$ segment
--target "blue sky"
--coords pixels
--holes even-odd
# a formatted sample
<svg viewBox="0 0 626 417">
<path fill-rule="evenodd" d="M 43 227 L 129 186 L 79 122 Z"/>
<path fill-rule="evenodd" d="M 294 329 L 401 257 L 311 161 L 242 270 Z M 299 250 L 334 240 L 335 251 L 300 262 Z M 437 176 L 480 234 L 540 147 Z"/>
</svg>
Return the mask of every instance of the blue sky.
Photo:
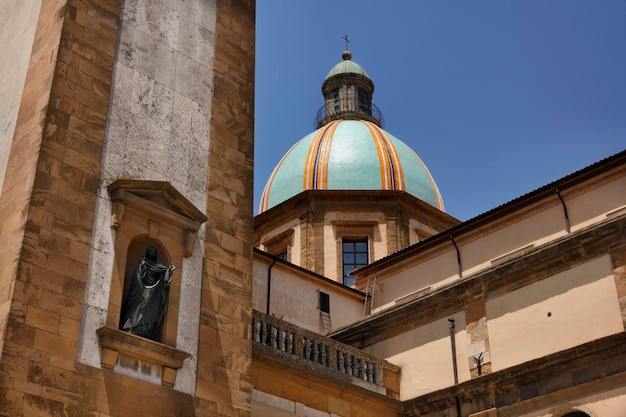
<svg viewBox="0 0 626 417">
<path fill-rule="evenodd" d="M 256 215 L 263 187 L 280 158 L 298 140 L 314 130 L 314 116 L 323 103 L 320 86 L 329 70 L 340 61 L 345 45 L 342 36 L 349 35 L 352 59 L 365 69 L 375 84 L 374 102 L 383 112 L 386 130 L 412 147 L 428 167 L 442 194 L 447 213 L 464 221 L 626 148 L 626 1 L 622 0 L 426 1 L 259 0 L 257 4 L 254 211 Z"/>
</svg>

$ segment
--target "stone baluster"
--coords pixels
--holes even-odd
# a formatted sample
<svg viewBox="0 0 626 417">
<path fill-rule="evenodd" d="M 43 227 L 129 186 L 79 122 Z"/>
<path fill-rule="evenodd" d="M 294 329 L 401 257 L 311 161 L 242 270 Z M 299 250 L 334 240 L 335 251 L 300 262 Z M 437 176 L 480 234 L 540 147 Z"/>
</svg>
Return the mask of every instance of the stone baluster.
<svg viewBox="0 0 626 417">
<path fill-rule="evenodd" d="M 284 342 L 285 341 L 284 336 L 285 331 L 284 330 L 279 328 L 278 330 L 277 328 L 277 349 L 284 352 L 285 351 L 285 347 Z"/>
<path fill-rule="evenodd" d="M 337 357 L 337 370 L 341 371 L 339 372 L 344 372 L 344 356 L 342 352 L 341 351 L 335 350 Z"/>
<path fill-rule="evenodd" d="M 364 379 L 364 364 L 362 359 L 357 359 L 357 370 L 356 370 L 358 378 L 363 379 Z"/>
<path fill-rule="evenodd" d="M 319 345 L 321 346 L 320 359 L 320 363 L 323 365 L 328 366 L 327 359 L 327 353 L 328 349 L 327 346 L 323 345 Z"/>
<path fill-rule="evenodd" d="M 267 333 L 266 323 L 260 322 L 260 335 L 259 342 L 261 343 L 265 343 L 265 340 Z"/>
</svg>

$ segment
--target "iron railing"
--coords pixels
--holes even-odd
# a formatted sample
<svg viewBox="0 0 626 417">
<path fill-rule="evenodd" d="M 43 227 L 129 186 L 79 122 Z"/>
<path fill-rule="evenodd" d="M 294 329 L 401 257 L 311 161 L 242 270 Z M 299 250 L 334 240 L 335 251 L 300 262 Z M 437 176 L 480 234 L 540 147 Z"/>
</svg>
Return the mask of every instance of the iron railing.
<svg viewBox="0 0 626 417">
<path fill-rule="evenodd" d="M 384 128 L 384 118 L 380 109 L 375 104 L 359 100 L 347 100 L 339 102 L 341 105 L 330 103 L 324 104 L 318 111 L 315 120 L 315 128 L 318 128 L 330 121 L 345 118 L 358 118 L 369 119 L 375 122 L 382 128 Z"/>
</svg>

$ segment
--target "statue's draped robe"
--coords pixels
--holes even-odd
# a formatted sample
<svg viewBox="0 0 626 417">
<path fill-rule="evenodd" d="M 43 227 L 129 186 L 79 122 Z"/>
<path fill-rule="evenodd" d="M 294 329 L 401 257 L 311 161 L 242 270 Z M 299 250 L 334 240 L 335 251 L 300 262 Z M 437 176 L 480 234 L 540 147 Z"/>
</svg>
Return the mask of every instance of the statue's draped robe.
<svg viewBox="0 0 626 417">
<path fill-rule="evenodd" d="M 167 267 L 156 262 L 156 252 L 154 252 L 154 259 L 150 259 L 147 248 L 143 253 L 132 275 L 128 296 L 124 305 L 120 327 L 124 331 L 151 339 L 155 339 L 166 310 L 172 271 L 175 267 Z"/>
</svg>

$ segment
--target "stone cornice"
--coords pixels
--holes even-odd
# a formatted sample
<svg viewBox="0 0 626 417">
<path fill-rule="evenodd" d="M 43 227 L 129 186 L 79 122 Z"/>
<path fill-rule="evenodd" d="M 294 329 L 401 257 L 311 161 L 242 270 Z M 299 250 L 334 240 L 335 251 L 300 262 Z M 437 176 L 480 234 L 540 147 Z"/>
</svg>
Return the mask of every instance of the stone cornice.
<svg viewBox="0 0 626 417">
<path fill-rule="evenodd" d="M 286 219 L 297 218 L 308 212 L 333 211 L 355 211 L 355 207 L 359 207 L 359 211 L 365 210 L 370 211 L 381 211 L 398 210 L 413 213 L 416 217 L 438 219 L 442 225 L 442 229 L 449 228 L 460 223 L 460 221 L 404 191 L 388 190 L 365 190 L 361 191 L 349 190 L 306 190 L 280 204 L 269 209 L 255 216 L 254 221 L 255 233 L 261 233 L 261 229 L 265 230 L 270 229 L 284 223 Z"/>
</svg>

